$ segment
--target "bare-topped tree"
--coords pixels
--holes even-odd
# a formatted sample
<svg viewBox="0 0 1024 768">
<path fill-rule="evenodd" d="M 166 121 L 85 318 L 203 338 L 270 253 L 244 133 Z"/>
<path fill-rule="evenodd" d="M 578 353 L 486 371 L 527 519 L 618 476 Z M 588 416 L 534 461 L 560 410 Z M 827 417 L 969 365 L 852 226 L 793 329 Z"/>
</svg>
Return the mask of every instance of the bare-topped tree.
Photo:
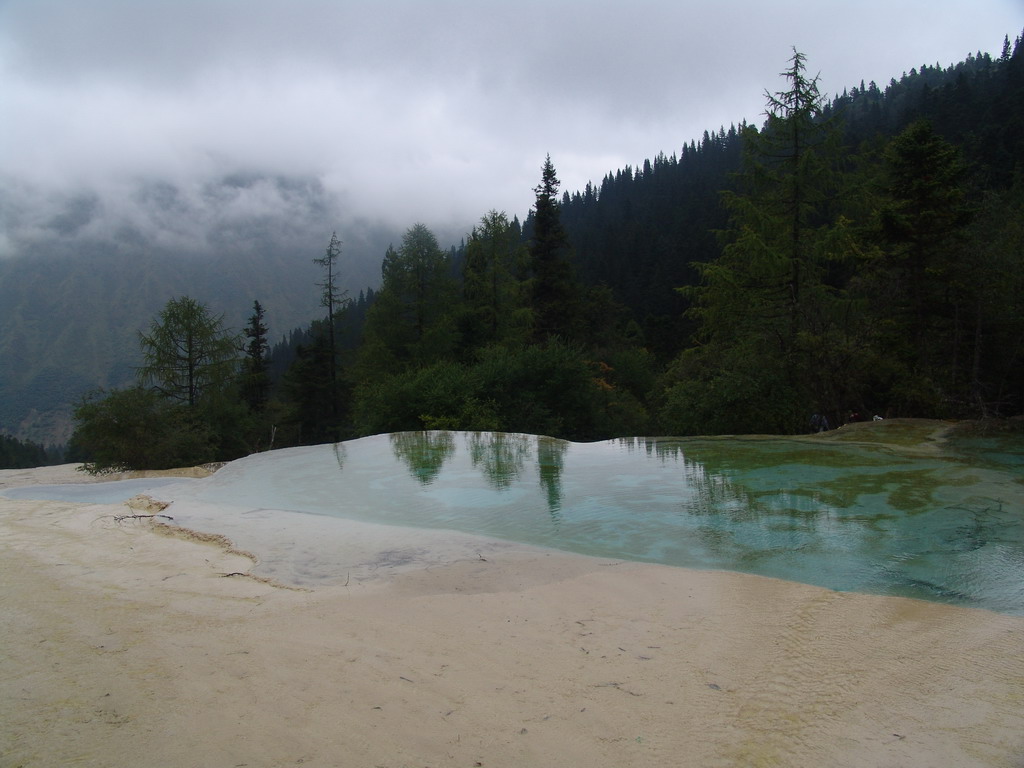
<svg viewBox="0 0 1024 768">
<path fill-rule="evenodd" d="M 316 285 L 321 288 L 321 305 L 327 309 L 327 327 L 329 354 L 329 379 L 332 392 L 331 403 L 332 424 L 336 427 L 338 423 L 337 382 L 337 350 L 335 330 L 335 314 L 350 303 L 346 291 L 339 290 L 337 283 L 336 263 L 341 254 L 341 242 L 338 238 L 336 232 L 332 232 L 332 236 L 324 256 L 312 261 L 324 270 L 324 279 Z"/>
</svg>

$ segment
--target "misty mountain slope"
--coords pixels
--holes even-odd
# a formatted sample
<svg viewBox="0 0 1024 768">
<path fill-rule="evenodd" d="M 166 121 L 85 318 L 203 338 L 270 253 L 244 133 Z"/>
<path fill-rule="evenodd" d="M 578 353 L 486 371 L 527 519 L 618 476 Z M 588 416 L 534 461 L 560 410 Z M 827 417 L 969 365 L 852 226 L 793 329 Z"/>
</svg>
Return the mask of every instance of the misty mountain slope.
<svg viewBox="0 0 1024 768">
<path fill-rule="evenodd" d="M 240 332 L 256 299 L 266 308 L 271 340 L 319 316 L 319 272 L 312 259 L 320 257 L 329 242 L 339 203 L 314 177 L 237 172 L 188 182 L 141 178 L 103 187 L 46 191 L 23 180 L 0 175 L 0 404 L 0 431 L 44 443 L 63 442 L 70 436 L 70 404 L 96 387 L 119 387 L 132 381 L 138 360 L 138 332 L 145 329 L 168 300 L 186 294 L 224 314 L 226 326 Z M 363 220 L 337 225 L 344 246 L 337 273 L 338 286 L 354 294 L 379 282 L 381 261 L 389 243 L 397 239 L 394 228 Z"/>
<path fill-rule="evenodd" d="M 231 256 L 217 259 L 123 253 L 111 255 L 0 260 L 0 429 L 35 440 L 64 441 L 70 436 L 69 404 L 93 388 L 122 386 L 132 381 L 139 358 L 138 331 L 146 329 L 167 300 L 186 294 L 209 304 L 214 311 L 225 315 L 225 325 L 237 331 L 243 328 L 255 299 L 265 306 L 272 338 L 318 316 L 316 280 L 320 278 L 310 258 L 279 253 L 250 257 Z"/>
</svg>

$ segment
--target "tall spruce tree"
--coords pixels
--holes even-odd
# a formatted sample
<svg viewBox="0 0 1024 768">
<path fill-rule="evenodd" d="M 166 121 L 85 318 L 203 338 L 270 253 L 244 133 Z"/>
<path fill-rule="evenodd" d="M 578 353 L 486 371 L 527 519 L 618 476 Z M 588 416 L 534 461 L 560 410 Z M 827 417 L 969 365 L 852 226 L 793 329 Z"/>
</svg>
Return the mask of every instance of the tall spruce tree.
<svg viewBox="0 0 1024 768">
<path fill-rule="evenodd" d="M 505 213 L 492 210 L 484 216 L 470 234 L 466 246 L 463 267 L 463 295 L 465 310 L 461 324 L 464 345 L 472 349 L 492 343 L 505 343 L 517 335 L 523 324 L 522 286 L 516 275 L 521 272 L 525 256 L 518 228 L 510 223 Z"/>
<path fill-rule="evenodd" d="M 889 143 L 884 159 L 884 202 L 880 211 L 880 225 L 888 274 L 897 288 L 899 309 L 911 317 L 912 335 L 917 336 L 928 329 L 929 315 L 956 265 L 952 263 L 959 235 L 970 220 L 970 210 L 966 201 L 965 169 L 957 149 L 937 135 L 928 121 L 917 121 Z"/>
<path fill-rule="evenodd" d="M 950 400 L 964 400 L 964 393 L 955 393 L 962 382 L 963 353 L 971 319 L 978 317 L 992 272 L 989 266 L 994 248 L 964 247 L 963 236 L 972 216 L 967 197 L 966 170 L 958 150 L 935 133 L 929 121 L 917 121 L 892 140 L 884 152 L 877 226 L 881 256 L 873 265 L 873 311 L 884 320 L 877 343 L 887 349 L 894 370 L 892 403 L 902 412 L 917 415 L 961 415 Z"/>
<path fill-rule="evenodd" d="M 848 258 L 852 248 L 846 220 L 837 214 L 839 141 L 838 127 L 824 118 L 817 80 L 806 75 L 805 56 L 795 50 L 785 73 L 786 89 L 767 95 L 766 122 L 760 132 L 748 127 L 744 134 L 745 163 L 739 191 L 723 194 L 731 218 L 720 257 L 706 264 L 695 264 L 701 275 L 702 285 L 685 291 L 695 302 L 688 314 L 698 322 L 698 348 L 676 363 L 677 373 L 690 381 L 675 392 L 674 414 L 684 417 L 686 431 L 746 431 L 793 432 L 804 427 L 810 412 L 827 411 L 837 416 L 849 394 L 845 385 L 858 350 L 855 328 L 843 325 L 837 297 L 826 279 L 830 265 Z"/>
<path fill-rule="evenodd" d="M 360 365 L 363 379 L 378 374 L 395 373 L 404 369 L 448 358 L 455 349 L 456 335 L 453 307 L 456 288 L 449 255 L 439 247 L 436 237 L 425 225 L 418 223 L 407 230 L 398 249 L 388 246 L 382 265 L 382 284 L 368 313 L 363 346 L 360 352 Z"/>
<path fill-rule="evenodd" d="M 285 373 L 282 382 L 282 389 L 288 404 L 287 421 L 295 432 L 291 439 L 298 444 L 312 444 L 337 441 L 342 438 L 342 426 L 340 422 L 340 395 L 337 377 L 331 377 L 332 357 L 327 331 L 315 326 L 310 343 L 297 346 L 295 360 Z"/>
<path fill-rule="evenodd" d="M 767 120 L 761 132 L 748 129 L 742 191 L 725 194 L 725 202 L 733 217 L 721 258 L 702 271 L 707 286 L 701 298 L 705 317 L 714 319 L 708 331 L 739 330 L 743 335 L 756 328 L 769 327 L 773 351 L 789 367 L 795 366 L 794 352 L 807 314 L 821 285 L 823 261 L 830 255 L 822 246 L 822 234 L 830 223 L 829 208 L 837 181 L 832 167 L 838 148 L 838 133 L 821 120 L 822 102 L 815 78 L 806 77 L 804 56 L 794 50 L 790 68 L 782 74 L 789 84 L 786 90 L 767 95 Z M 728 329 L 732 321 L 744 324 L 738 329 Z M 728 272 L 729 280 L 719 282 L 723 270 Z"/>
<path fill-rule="evenodd" d="M 536 199 L 534 209 L 532 235 L 529 246 L 530 264 L 530 292 L 533 315 L 533 335 L 535 341 L 544 341 L 553 337 L 573 338 L 576 334 L 579 309 L 578 291 L 569 259 L 569 243 L 560 219 L 558 192 L 560 184 L 550 157 L 548 154 L 542 168 L 542 181 L 535 189 Z"/>
<path fill-rule="evenodd" d="M 246 327 L 243 332 L 248 339 L 245 357 L 243 361 L 242 394 L 250 409 L 256 412 L 262 411 L 267 402 L 270 382 L 267 355 L 269 346 L 267 338 L 268 329 L 264 323 L 265 310 L 257 299 L 253 305 L 253 312 Z"/>
</svg>

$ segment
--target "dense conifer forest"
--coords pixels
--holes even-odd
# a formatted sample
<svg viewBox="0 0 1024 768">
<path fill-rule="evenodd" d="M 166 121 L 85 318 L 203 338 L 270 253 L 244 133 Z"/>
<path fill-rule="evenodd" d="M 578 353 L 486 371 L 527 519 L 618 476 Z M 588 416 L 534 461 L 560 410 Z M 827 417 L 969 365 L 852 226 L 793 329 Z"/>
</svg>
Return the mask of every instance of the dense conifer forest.
<svg viewBox="0 0 1024 768">
<path fill-rule="evenodd" d="M 1019 37 L 994 58 L 981 52 L 952 67 L 923 65 L 882 86 L 862 83 L 831 99 L 820 94 L 812 63 L 795 50 L 778 82 L 766 85 L 764 123 L 710 131 L 675 152 L 618 170 L 580 191 L 561 190 L 554 157 L 539 161 L 535 203 L 525 221 L 489 210 L 457 246 L 443 247 L 427 226 L 415 222 L 383 255 L 381 286 L 349 297 L 336 283 L 336 264 L 344 261 L 344 231 L 325 239 L 323 253 L 309 255 L 322 269 L 323 318 L 271 347 L 266 340 L 274 322 L 256 302 L 243 338 L 227 340 L 217 317 L 186 297 L 166 307 L 143 340 L 147 362 L 137 387 L 94 394 L 79 404 L 69 458 L 92 461 L 94 467 L 161 466 L 221 460 L 272 447 L 333 441 L 382 432 L 427 429 L 502 430 L 587 440 L 620 436 L 806 432 L 871 417 L 997 418 L 1021 415 L 1024 401 L 1024 50 Z"/>
<path fill-rule="evenodd" d="M 0 468 L 9 469 L 31 468 L 59 463 L 63 457 L 63 450 L 56 446 L 46 447 L 33 441 L 21 440 L 8 435 L 0 435 Z"/>
</svg>

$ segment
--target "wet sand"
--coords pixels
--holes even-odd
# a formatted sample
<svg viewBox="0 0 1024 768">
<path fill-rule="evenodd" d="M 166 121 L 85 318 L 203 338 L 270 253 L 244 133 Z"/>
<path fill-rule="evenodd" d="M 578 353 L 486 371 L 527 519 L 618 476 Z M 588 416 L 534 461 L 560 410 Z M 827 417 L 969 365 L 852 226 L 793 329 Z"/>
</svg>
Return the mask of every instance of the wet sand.
<svg viewBox="0 0 1024 768">
<path fill-rule="evenodd" d="M 157 518 L 116 519 L 133 512 L 125 506 L 0 499 L 0 766 L 12 766 L 641 766 L 1024 766 L 1024 618 L 923 602 L 836 592 L 761 577 L 638 564 L 511 547 L 405 569 L 380 568 L 351 583 L 296 589 L 249 577 L 254 561 L 216 541 L 169 536 Z M 30 483 L 83 482 L 83 475 L 65 467 L 0 473 L 0 488 Z"/>
</svg>

